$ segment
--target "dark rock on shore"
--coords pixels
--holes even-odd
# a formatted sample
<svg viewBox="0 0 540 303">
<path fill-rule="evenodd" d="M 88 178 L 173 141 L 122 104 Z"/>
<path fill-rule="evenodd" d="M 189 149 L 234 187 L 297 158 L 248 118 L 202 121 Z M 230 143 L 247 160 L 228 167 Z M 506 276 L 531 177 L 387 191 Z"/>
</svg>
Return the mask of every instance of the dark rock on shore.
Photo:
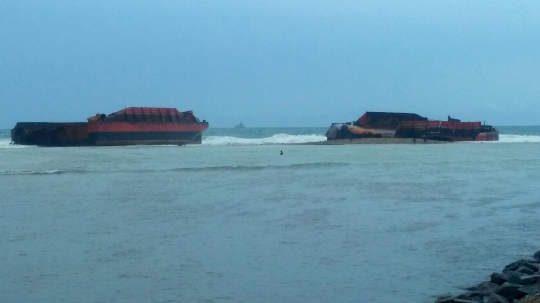
<svg viewBox="0 0 540 303">
<path fill-rule="evenodd" d="M 506 273 L 502 272 L 504 273 L 492 273 L 490 279 L 491 282 L 498 285 L 502 285 L 504 283 L 509 281 L 512 276 L 510 274 Z"/>
<path fill-rule="evenodd" d="M 489 281 L 482 282 L 475 286 L 466 288 L 468 292 L 454 296 L 447 296 L 438 298 L 435 303 L 540 303 L 540 250 L 533 255 L 533 259 L 522 259 L 506 265 L 501 273 L 492 273 Z"/>
<path fill-rule="evenodd" d="M 511 284 L 507 282 L 506 282 L 497 289 L 494 293 L 503 297 L 509 301 L 512 301 L 513 299 L 525 297 L 526 293 L 519 290 L 521 286 L 517 284 Z"/>
<path fill-rule="evenodd" d="M 524 298 L 517 300 L 513 301 L 516 303 L 540 303 L 540 296 L 525 296 Z"/>
<path fill-rule="evenodd" d="M 500 284 L 502 284 L 505 282 L 501 282 L 498 286 L 498 284 L 488 281 L 480 283 L 476 286 L 468 288 L 466 289 L 472 292 L 477 292 L 483 295 L 484 296 L 488 296 L 492 293 L 498 288 Z"/>
<path fill-rule="evenodd" d="M 509 264 L 504 267 L 503 271 L 508 271 L 506 270 L 515 271 L 521 267 L 526 264 L 533 263 L 535 263 L 535 260 L 532 260 L 522 259 L 515 262 Z"/>
<path fill-rule="evenodd" d="M 509 301 L 505 298 L 497 294 L 493 293 L 488 297 L 487 303 L 509 303 Z"/>
<path fill-rule="evenodd" d="M 472 291 L 474 292 L 470 292 L 458 295 L 459 296 L 451 297 L 450 299 L 456 300 L 460 300 L 468 302 L 470 301 L 474 302 L 483 303 L 483 296 L 481 293 Z"/>
<path fill-rule="evenodd" d="M 520 280 L 518 284 L 523 285 L 528 285 L 537 283 L 539 281 L 540 275 L 525 275 L 527 276 L 522 276 L 519 278 Z"/>
<path fill-rule="evenodd" d="M 533 257 L 536 261 L 540 262 L 540 250 L 536 252 L 533 256 Z"/>
<path fill-rule="evenodd" d="M 516 272 L 523 273 L 529 275 L 531 275 L 535 273 L 536 272 L 529 267 L 527 266 L 523 266 L 519 267 L 516 271 Z"/>
<path fill-rule="evenodd" d="M 439 298 L 436 302 L 437 303 L 478 303 L 478 301 L 469 300 L 461 299 L 450 297 L 448 298 L 443 299 Z"/>
<path fill-rule="evenodd" d="M 538 283 L 535 284 L 527 285 L 520 288 L 520 292 L 521 291 L 530 295 L 536 295 L 540 296 L 540 284 Z"/>
</svg>

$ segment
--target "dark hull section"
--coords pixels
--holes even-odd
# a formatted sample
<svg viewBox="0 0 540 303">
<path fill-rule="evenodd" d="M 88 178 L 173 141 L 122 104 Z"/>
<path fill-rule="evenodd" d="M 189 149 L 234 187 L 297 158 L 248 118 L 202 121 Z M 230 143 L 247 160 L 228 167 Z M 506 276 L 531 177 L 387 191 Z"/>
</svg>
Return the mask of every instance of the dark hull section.
<svg viewBox="0 0 540 303">
<path fill-rule="evenodd" d="M 398 127 L 395 134 L 395 138 L 412 138 L 434 140 L 454 142 L 455 141 L 499 141 L 499 134 L 496 129 L 488 125 L 483 125 L 479 122 L 465 122 L 443 121 L 433 120 L 431 121 L 409 121 L 401 123 Z"/>
<path fill-rule="evenodd" d="M 134 145 L 171 145 L 202 144 L 202 132 L 208 128 L 208 123 L 204 122 L 184 124 L 180 123 L 132 123 L 108 122 L 70 123 L 52 123 L 30 122 L 28 123 L 18 123 L 11 131 L 12 139 L 13 143 L 21 145 L 55 146 L 59 147 L 76 146 L 111 146 Z"/>
<path fill-rule="evenodd" d="M 448 115 L 448 121 L 430 120 L 417 114 L 407 113 L 377 112 L 367 112 L 354 123 L 333 123 L 328 130 L 326 134 L 327 140 L 351 139 L 362 138 L 382 138 L 387 137 L 420 139 L 444 141 L 499 141 L 499 134 L 496 129 L 489 125 L 483 125 L 479 122 L 462 122 L 458 119 L 452 118 Z"/>
<path fill-rule="evenodd" d="M 376 129 L 382 129 L 395 130 L 401 122 L 410 121 L 427 121 L 428 119 L 413 113 L 405 113 L 383 112 L 367 112 L 359 118 L 354 124 L 355 126 L 371 128 Z"/>
<path fill-rule="evenodd" d="M 12 129 L 11 134 L 12 140 L 15 144 L 26 145 L 53 146 L 81 146 L 92 145 L 87 131 L 87 123 L 56 123 L 34 122 L 28 122 L 26 123 L 19 123 Z"/>
<path fill-rule="evenodd" d="M 201 139 L 200 132 L 165 132 L 113 132 L 91 133 L 89 137 L 91 142 L 95 145 L 102 146 L 129 145 L 172 145 L 195 144 L 201 144 Z"/>
<path fill-rule="evenodd" d="M 375 112 L 366 112 L 356 121 L 352 123 L 333 123 L 328 130 L 326 134 L 327 140 L 353 139 L 362 138 L 388 138 L 393 137 L 396 129 L 403 121 L 424 121 L 428 119 L 412 113 Z"/>
</svg>

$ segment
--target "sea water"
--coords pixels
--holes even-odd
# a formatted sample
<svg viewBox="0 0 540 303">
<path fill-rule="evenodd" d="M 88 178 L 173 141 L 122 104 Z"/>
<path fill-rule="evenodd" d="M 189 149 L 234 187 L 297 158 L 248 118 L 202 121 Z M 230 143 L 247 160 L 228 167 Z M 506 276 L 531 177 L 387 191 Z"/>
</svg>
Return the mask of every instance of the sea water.
<svg viewBox="0 0 540 303">
<path fill-rule="evenodd" d="M 393 302 L 433 302 L 436 297 L 485 280 L 490 273 L 519 258 L 529 256 L 540 248 L 538 225 L 540 210 L 540 127 L 500 127 L 502 141 L 495 143 L 460 143 L 425 145 L 349 145 L 337 146 L 283 145 L 324 140 L 325 128 L 245 129 L 208 129 L 200 146 L 154 146 L 46 148 L 9 145 L 9 131 L 0 131 L 0 302 Z"/>
</svg>

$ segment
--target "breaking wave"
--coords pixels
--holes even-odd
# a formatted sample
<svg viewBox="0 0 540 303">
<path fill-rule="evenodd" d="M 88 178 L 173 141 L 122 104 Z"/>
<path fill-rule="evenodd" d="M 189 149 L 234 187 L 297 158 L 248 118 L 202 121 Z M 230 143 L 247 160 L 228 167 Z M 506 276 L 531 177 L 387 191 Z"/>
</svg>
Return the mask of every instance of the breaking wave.
<svg viewBox="0 0 540 303">
<path fill-rule="evenodd" d="M 226 146 L 249 145 L 261 145 L 284 144 L 294 144 L 315 142 L 326 141 L 326 137 L 322 135 L 299 135 L 277 134 L 270 137 L 262 138 L 243 138 L 228 136 L 211 136 L 203 138 L 202 145 L 205 146 Z M 526 135 L 504 134 L 500 134 L 498 142 L 507 143 L 533 143 L 540 142 L 540 135 Z"/>
<path fill-rule="evenodd" d="M 277 134 L 270 137 L 262 138 L 243 138 L 228 136 L 211 136 L 203 138 L 202 145 L 205 146 L 225 146 L 248 145 L 261 145 L 284 144 L 295 144 L 315 142 L 326 141 L 326 137 L 322 135 L 291 135 L 281 133 L 283 134 Z M 498 142 L 505 143 L 540 143 L 540 135 L 528 135 L 506 134 L 500 134 Z"/>
<path fill-rule="evenodd" d="M 11 144 L 11 140 L 7 139 L 0 139 L 0 149 L 13 148 L 27 148 L 32 146 L 19 145 Z"/>
<path fill-rule="evenodd" d="M 282 144 L 294 144 L 315 142 L 324 141 L 326 140 L 326 137 L 322 135 L 291 135 L 282 133 L 280 134 L 276 134 L 270 137 L 262 138 L 243 138 L 228 136 L 211 136 L 203 138 L 202 145 L 215 146 L 242 145 L 259 145 Z"/>
<path fill-rule="evenodd" d="M 536 142 L 540 142 L 540 136 L 536 135 L 524 135 L 504 134 L 500 134 L 499 137 L 499 142 L 508 143 L 526 143 L 530 142 L 534 143 Z"/>
<path fill-rule="evenodd" d="M 325 141 L 326 137 L 322 135 L 291 135 L 282 133 L 280 134 L 276 134 L 270 137 L 262 138 L 243 138 L 228 136 L 210 136 L 203 138 L 202 145 L 207 146 L 227 146 L 250 145 L 261 145 L 284 144 L 295 144 Z M 32 146 L 17 145 L 11 144 L 11 140 L 0 139 L 0 149 L 9 148 L 27 148 Z M 140 147 L 139 145 L 134 147 Z"/>
<path fill-rule="evenodd" d="M 203 138 L 202 145 L 205 146 L 228 146 L 251 145 L 261 145 L 284 144 L 296 144 L 326 141 L 326 137 L 322 135 L 291 135 L 281 133 L 283 134 L 276 134 L 270 137 L 262 138 L 243 138 L 228 136 L 211 136 Z M 540 143 L 540 135 L 527 135 L 505 134 L 500 134 L 498 142 L 505 143 Z M 0 139 L 0 149 L 29 148 L 36 146 L 31 146 L 11 144 L 11 140 L 7 139 Z M 141 146 L 133 146 L 137 148 Z"/>
</svg>

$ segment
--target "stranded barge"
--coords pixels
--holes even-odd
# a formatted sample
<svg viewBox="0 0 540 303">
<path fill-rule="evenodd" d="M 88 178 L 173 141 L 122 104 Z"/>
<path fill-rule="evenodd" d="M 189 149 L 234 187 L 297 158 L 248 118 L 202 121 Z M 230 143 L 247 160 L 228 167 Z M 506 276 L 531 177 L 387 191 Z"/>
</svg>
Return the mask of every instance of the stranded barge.
<svg viewBox="0 0 540 303">
<path fill-rule="evenodd" d="M 202 140 L 202 132 L 208 128 L 208 122 L 202 121 L 195 117 L 192 111 L 181 112 L 174 108 L 129 107 L 109 115 L 99 114 L 89 118 L 87 122 L 63 123 L 33 122 L 19 122 L 11 131 L 12 143 L 24 145 L 55 146 L 101 146 L 146 145 L 169 145 L 200 144 Z"/>
<path fill-rule="evenodd" d="M 454 141 L 499 141 L 499 133 L 494 127 L 476 122 L 462 122 L 458 119 L 454 119 L 448 116 L 448 121 L 432 120 L 415 114 L 409 113 L 373 112 L 367 112 L 356 121 L 351 123 L 333 123 L 328 130 L 326 134 L 327 140 L 351 139 L 362 138 L 406 138 L 421 139 L 453 142 Z"/>
</svg>

